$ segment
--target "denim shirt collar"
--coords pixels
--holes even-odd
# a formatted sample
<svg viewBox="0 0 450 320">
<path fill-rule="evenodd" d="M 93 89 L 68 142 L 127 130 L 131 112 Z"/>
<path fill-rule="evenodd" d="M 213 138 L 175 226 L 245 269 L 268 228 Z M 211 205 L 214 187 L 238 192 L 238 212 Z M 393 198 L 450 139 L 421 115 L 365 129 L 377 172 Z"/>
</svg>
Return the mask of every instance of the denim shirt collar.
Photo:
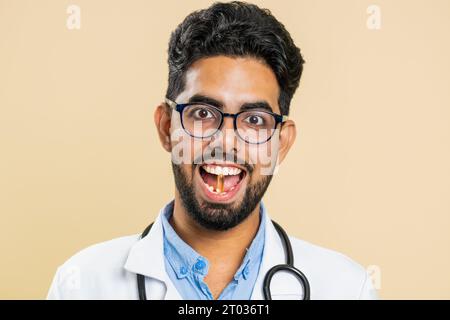
<svg viewBox="0 0 450 320">
<path fill-rule="evenodd" d="M 163 208 L 162 222 L 164 233 L 164 254 L 179 279 L 196 274 L 202 278 L 208 273 L 209 267 L 209 261 L 204 257 L 198 253 L 190 246 L 179 237 L 169 222 L 170 217 L 173 213 L 174 199 Z M 259 262 L 263 253 L 265 236 L 265 220 L 266 210 L 262 202 L 260 202 L 260 222 L 258 230 L 249 248 L 246 249 L 246 253 L 240 266 L 234 275 L 234 279 L 238 281 L 242 278 L 246 280 L 251 272 L 258 272 Z"/>
</svg>

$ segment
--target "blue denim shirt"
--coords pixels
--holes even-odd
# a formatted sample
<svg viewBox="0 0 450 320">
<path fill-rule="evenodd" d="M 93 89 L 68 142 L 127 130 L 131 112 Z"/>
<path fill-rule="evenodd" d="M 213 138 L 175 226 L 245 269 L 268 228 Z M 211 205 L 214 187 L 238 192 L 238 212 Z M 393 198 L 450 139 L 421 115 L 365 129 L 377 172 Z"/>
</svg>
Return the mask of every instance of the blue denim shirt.
<svg viewBox="0 0 450 320">
<path fill-rule="evenodd" d="M 182 298 L 188 300 L 212 300 L 213 296 L 207 285 L 203 280 L 208 273 L 209 263 L 207 259 L 199 254 L 191 247 L 179 237 L 169 222 L 169 220 L 173 212 L 173 208 L 174 200 L 163 209 L 162 220 L 164 239 L 165 268 L 169 276 Z M 260 210 L 260 223 L 258 231 L 246 253 L 241 265 L 236 272 L 233 279 L 224 289 L 218 298 L 220 300 L 250 300 L 251 295 L 259 272 L 263 254 L 265 235 L 265 209 L 261 201 Z"/>
</svg>

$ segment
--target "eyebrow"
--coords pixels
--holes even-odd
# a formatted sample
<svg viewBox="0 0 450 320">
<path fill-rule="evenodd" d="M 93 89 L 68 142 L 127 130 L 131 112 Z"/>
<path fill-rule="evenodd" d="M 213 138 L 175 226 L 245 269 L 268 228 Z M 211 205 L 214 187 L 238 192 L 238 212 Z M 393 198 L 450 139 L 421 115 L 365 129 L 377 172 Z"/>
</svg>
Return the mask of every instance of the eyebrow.
<svg viewBox="0 0 450 320">
<path fill-rule="evenodd" d="M 203 103 L 215 106 L 216 107 L 223 110 L 224 106 L 224 104 L 218 100 L 215 99 L 201 94 L 196 94 L 192 96 L 191 96 L 187 103 Z M 261 109 L 265 110 L 269 112 L 273 112 L 273 110 L 269 103 L 263 100 L 259 101 L 253 102 L 248 102 L 241 105 L 240 107 L 240 111 L 245 111 L 255 109 Z"/>
</svg>

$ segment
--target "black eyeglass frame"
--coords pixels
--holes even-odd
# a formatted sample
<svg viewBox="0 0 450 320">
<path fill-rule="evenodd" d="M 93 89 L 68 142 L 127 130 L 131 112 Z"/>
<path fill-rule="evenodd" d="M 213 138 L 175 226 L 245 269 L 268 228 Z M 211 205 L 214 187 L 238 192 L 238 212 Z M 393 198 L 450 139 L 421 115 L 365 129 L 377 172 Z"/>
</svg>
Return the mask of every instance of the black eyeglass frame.
<svg viewBox="0 0 450 320">
<path fill-rule="evenodd" d="M 267 142 L 271 139 L 275 132 L 275 130 L 279 123 L 283 124 L 284 122 L 288 120 L 288 116 L 275 113 L 264 110 L 258 110 L 259 112 L 263 112 L 270 115 L 274 117 L 275 121 L 273 131 L 266 141 L 258 142 L 250 142 L 241 137 L 238 132 L 237 125 L 237 119 L 240 114 L 250 111 L 248 110 L 244 110 L 234 114 L 230 113 L 226 113 L 221 110 L 215 106 L 202 102 L 195 102 L 180 104 L 173 101 L 165 97 L 165 101 L 168 106 L 173 109 L 180 113 L 181 123 L 184 130 L 188 135 L 194 138 L 201 139 L 206 139 L 214 136 L 217 132 L 221 130 L 225 117 L 229 117 L 233 118 L 233 124 L 234 130 L 237 136 L 241 139 L 247 143 L 252 144 L 262 144 Z M 222 116 L 220 124 L 215 132 L 207 136 L 203 136 L 199 137 L 192 134 L 185 128 L 183 121 L 183 112 L 185 108 L 192 105 L 202 105 L 213 108 Z"/>
</svg>

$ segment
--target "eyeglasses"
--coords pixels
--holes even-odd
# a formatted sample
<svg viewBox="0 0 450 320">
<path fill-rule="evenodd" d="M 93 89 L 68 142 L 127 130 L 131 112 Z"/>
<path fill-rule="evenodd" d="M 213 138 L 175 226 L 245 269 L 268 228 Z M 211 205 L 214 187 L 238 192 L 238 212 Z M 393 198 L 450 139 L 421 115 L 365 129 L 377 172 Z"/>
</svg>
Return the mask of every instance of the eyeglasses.
<svg viewBox="0 0 450 320">
<path fill-rule="evenodd" d="M 233 118 L 233 122 L 235 133 L 244 141 L 251 144 L 259 144 L 264 143 L 271 139 L 278 124 L 285 122 L 289 117 L 258 109 L 241 111 L 235 114 L 225 113 L 216 107 L 202 102 L 196 102 L 179 104 L 167 98 L 164 100 L 170 107 L 180 113 L 182 126 L 186 133 L 195 138 L 205 139 L 214 136 L 221 128 L 225 117 L 229 117 Z"/>
</svg>

